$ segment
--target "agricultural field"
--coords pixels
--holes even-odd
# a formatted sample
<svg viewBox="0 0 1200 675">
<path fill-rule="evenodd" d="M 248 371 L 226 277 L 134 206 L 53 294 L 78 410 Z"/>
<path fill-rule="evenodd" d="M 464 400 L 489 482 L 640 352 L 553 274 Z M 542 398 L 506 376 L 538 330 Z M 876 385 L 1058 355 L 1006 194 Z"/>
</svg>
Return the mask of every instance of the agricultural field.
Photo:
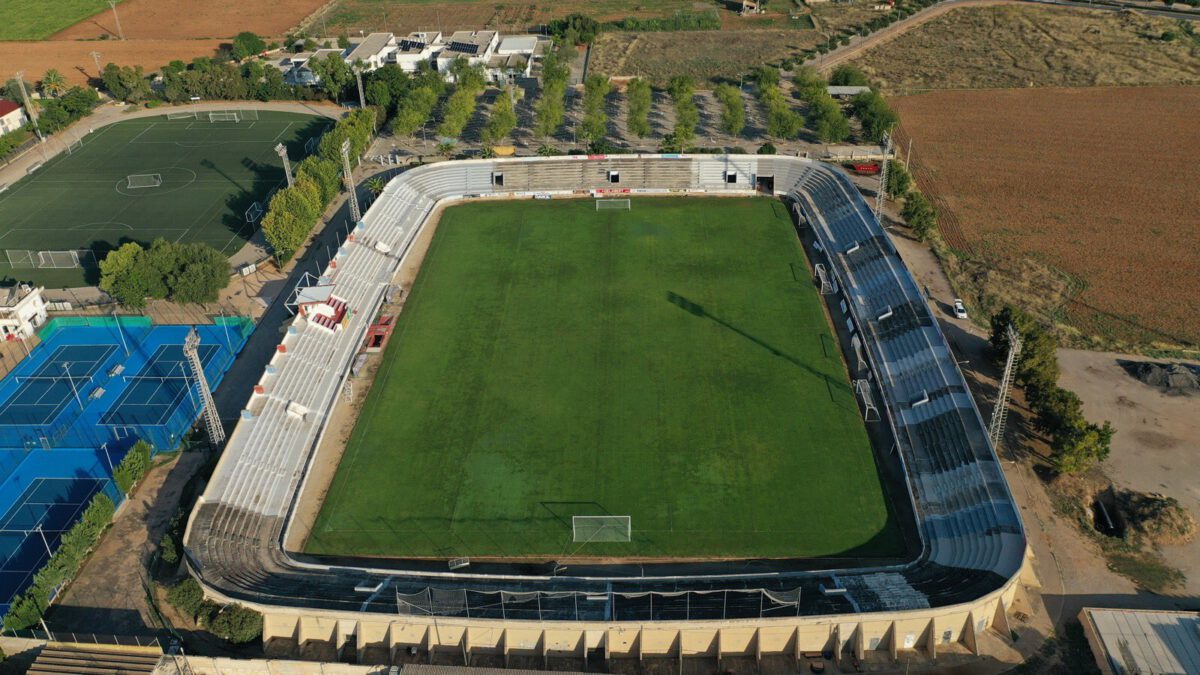
<svg viewBox="0 0 1200 675">
<path fill-rule="evenodd" d="M 1182 22 L 1130 12 L 1105 12 L 1017 5 L 956 8 L 863 54 L 854 60 L 884 91 L 903 94 L 935 89 L 964 89 L 1184 84 L 1200 83 L 1200 38 L 1185 32 Z"/>
<path fill-rule="evenodd" d="M 1200 229 L 1195 224 L 1200 208 L 1200 166 L 1191 160 L 1200 150 L 1195 111 L 1200 110 L 1200 87 L 1148 87 L 1138 88 L 1040 89 L 975 92 L 934 92 L 891 99 L 902 120 L 901 143 L 914 138 L 912 160 L 920 187 L 932 196 L 942 213 L 943 234 L 951 246 L 967 252 L 969 284 L 989 298 L 1016 301 L 1083 334 L 1102 338 L 1095 346 L 1155 342 L 1194 345 L 1200 343 Z M 987 299 L 976 299 L 987 310 Z"/>
<path fill-rule="evenodd" d="M 322 6 L 328 0 L 288 0 L 284 3 L 265 0 L 203 0 L 202 9 L 192 0 L 123 0 L 118 9 L 122 29 L 127 40 L 169 40 L 230 38 L 242 31 L 251 31 L 263 36 L 281 37 Z M 92 40 L 116 37 L 118 33 L 115 21 L 104 0 L 90 0 L 98 9 L 63 25 L 50 38 L 54 40 Z M 38 0 L 37 6 L 57 6 L 66 2 L 83 4 L 83 0 Z M 99 49 L 104 52 L 108 44 Z"/>
<path fill-rule="evenodd" d="M 17 40 L 42 40 L 61 30 L 102 11 L 109 10 L 105 0 L 6 0 L 0 4 L 0 41 Z"/>
<path fill-rule="evenodd" d="M 824 39 L 817 30 L 754 30 L 732 34 L 726 31 L 658 32 L 608 32 L 600 34 L 593 48 L 588 71 L 613 76 L 640 76 L 662 87 L 673 75 L 689 75 L 699 82 L 736 78 L 760 64 L 777 63 L 799 51 L 813 47 Z"/>
<path fill-rule="evenodd" d="M 888 504 L 846 369 L 787 211 L 780 202 L 764 198 L 637 198 L 630 209 L 598 211 L 592 200 L 490 202 L 455 206 L 444 212 L 305 548 L 308 552 L 337 555 L 564 559 L 572 556 L 632 559 L 851 556 L 894 557 L 903 553 L 901 533 Z M 571 524 L 575 515 L 630 515 L 632 539 L 622 542 L 574 541 Z"/>
<path fill-rule="evenodd" d="M 89 78 L 99 77 L 91 52 L 100 51 L 100 66 L 110 61 L 125 66 L 142 66 L 148 72 L 156 70 L 174 59 L 190 60 L 198 56 L 212 56 L 221 44 L 221 40 L 112 40 L 103 42 L 86 41 L 0 42 L 0 62 L 14 71 L 23 70 L 27 81 L 37 81 L 50 68 L 57 69 L 72 84 L 86 85 Z"/>
<path fill-rule="evenodd" d="M 628 17 L 645 18 L 668 18 L 680 12 L 696 12 L 719 11 L 723 28 L 735 30 L 749 28 L 787 28 L 788 18 L 781 14 L 742 18 L 717 3 L 688 0 L 665 0 L 655 3 L 646 3 L 639 0 L 568 0 L 529 2 L 518 0 L 455 0 L 448 2 L 437 0 L 341 0 L 315 17 L 309 24 L 314 32 L 345 33 L 355 34 L 359 31 L 385 30 L 403 34 L 411 31 L 431 29 L 445 31 L 479 29 L 493 29 L 509 32 L 535 31 L 550 21 L 574 13 L 582 13 L 602 21 L 613 21 Z"/>
</svg>

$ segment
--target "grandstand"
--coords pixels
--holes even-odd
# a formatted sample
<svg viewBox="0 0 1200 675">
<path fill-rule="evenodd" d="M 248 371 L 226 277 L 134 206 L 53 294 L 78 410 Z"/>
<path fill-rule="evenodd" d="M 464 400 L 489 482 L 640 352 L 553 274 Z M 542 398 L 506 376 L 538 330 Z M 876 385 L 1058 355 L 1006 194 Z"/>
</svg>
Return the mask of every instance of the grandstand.
<svg viewBox="0 0 1200 675">
<path fill-rule="evenodd" d="M 686 655 L 680 632 L 696 619 L 716 620 L 703 629 L 720 632 L 717 653 L 770 653 L 829 648 L 853 650 L 928 648 L 959 641 L 974 649 L 976 633 L 994 625 L 1004 627 L 1027 550 L 1022 524 L 968 388 L 916 284 L 852 183 L 831 167 L 804 159 L 766 156 L 655 156 L 529 158 L 438 163 L 411 170 L 393 179 L 334 257 L 322 282 L 350 310 L 335 331 L 302 317 L 289 330 L 249 404 L 187 528 L 190 567 L 212 596 L 254 604 L 268 614 L 264 638 L 300 643 L 306 635 L 353 643 L 469 650 L 509 649 L 500 631 L 463 631 L 481 620 L 541 620 L 542 638 L 528 638 L 549 651 L 550 630 L 604 633 L 560 649 L 572 654 L 600 639 L 605 654 Z M 792 204 L 820 263 L 836 278 L 844 320 L 866 365 L 853 377 L 867 380 L 881 416 L 877 425 L 893 439 L 921 542 L 919 554 L 907 562 L 887 566 L 816 570 L 788 561 L 643 565 L 519 566 L 491 562 L 448 570 L 446 561 L 388 561 L 322 560 L 290 554 L 281 547 L 325 421 L 390 281 L 418 232 L 439 204 L 491 195 L 540 198 L 586 194 L 611 197 L 664 193 L 751 194 L 756 190 L 781 196 Z M 653 626 L 617 634 L 612 622 L 658 622 Z M 334 617 L 356 627 L 329 632 L 321 627 Z M 442 616 L 440 631 L 421 630 Z M 751 623 L 720 624 L 728 619 L 754 619 Z M 754 636 L 735 647 L 747 629 Z"/>
</svg>

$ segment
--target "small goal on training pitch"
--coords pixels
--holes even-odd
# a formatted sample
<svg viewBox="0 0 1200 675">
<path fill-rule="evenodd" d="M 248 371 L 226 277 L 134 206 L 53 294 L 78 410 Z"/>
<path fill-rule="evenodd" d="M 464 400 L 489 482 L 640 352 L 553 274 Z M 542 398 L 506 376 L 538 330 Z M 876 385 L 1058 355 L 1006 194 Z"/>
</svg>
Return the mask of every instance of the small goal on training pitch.
<svg viewBox="0 0 1200 675">
<path fill-rule="evenodd" d="M 241 117 L 239 113 L 230 111 L 214 111 L 208 113 L 208 122 L 241 122 Z"/>
<path fill-rule="evenodd" d="M 263 216 L 263 208 L 261 202 L 255 202 L 246 210 L 245 217 L 246 222 L 252 224 L 257 222 Z"/>
<path fill-rule="evenodd" d="M 631 210 L 631 199 L 596 199 L 596 210 Z"/>
<path fill-rule="evenodd" d="M 192 119 L 196 119 L 196 112 L 190 110 L 188 111 L 179 111 L 167 113 L 167 120 Z"/>
<path fill-rule="evenodd" d="M 127 176 L 127 188 L 132 189 L 149 188 L 161 186 L 162 182 L 161 175 L 156 173 L 154 174 L 136 174 Z"/>
<path fill-rule="evenodd" d="M 602 516 L 572 516 L 573 541 L 577 543 L 618 542 L 631 542 L 631 517 L 626 515 L 616 516 L 610 515 Z"/>
</svg>

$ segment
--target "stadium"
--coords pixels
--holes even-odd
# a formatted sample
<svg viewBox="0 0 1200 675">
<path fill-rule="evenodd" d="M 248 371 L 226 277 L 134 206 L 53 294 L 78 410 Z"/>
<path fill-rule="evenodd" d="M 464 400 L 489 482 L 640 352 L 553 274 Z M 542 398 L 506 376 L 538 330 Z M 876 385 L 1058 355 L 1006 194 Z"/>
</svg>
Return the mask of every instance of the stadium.
<svg viewBox="0 0 1200 675">
<path fill-rule="evenodd" d="M 771 156 L 640 155 L 478 160 L 429 164 L 396 176 L 339 248 L 319 282 L 297 290 L 292 300 L 300 315 L 284 335 L 188 524 L 185 545 L 190 568 L 212 597 L 251 605 L 265 614 L 264 640 L 270 654 L 299 654 L 320 644 L 341 659 L 394 663 L 408 654 L 450 655 L 469 664 L 474 657 L 532 658 L 546 668 L 556 659 L 728 657 L 799 658 L 807 651 L 862 658 L 866 651 L 922 649 L 932 655 L 954 643 L 975 651 L 981 632 L 993 627 L 1008 634 L 1008 613 L 1025 568 L 1026 542 L 1020 517 L 963 376 L 917 285 L 854 186 L 837 170 L 805 159 Z M 837 366 L 815 376 L 844 415 L 847 401 L 855 403 L 855 416 L 834 418 L 830 428 L 858 429 L 837 443 L 860 461 L 832 465 L 835 472 L 852 471 L 878 499 L 855 502 L 849 493 L 825 514 L 785 502 L 787 493 L 762 490 L 781 518 L 830 530 L 829 512 L 875 513 L 874 525 L 826 550 L 771 546 L 782 525 L 727 551 L 665 538 L 632 550 L 649 510 L 617 501 L 562 511 L 559 537 L 588 548 L 577 556 L 559 540 L 489 547 L 477 527 L 440 547 L 400 532 L 389 546 L 334 536 L 299 547 L 292 529 L 334 407 L 397 271 L 429 222 L 463 220 L 458 202 L 485 202 L 464 220 L 531 221 L 529 213 L 504 216 L 514 202 L 572 205 L 578 217 L 561 223 L 571 228 L 604 202 L 564 197 L 617 199 L 627 215 L 662 208 L 653 202 L 711 202 L 714 213 L 737 206 L 716 196 L 782 208 L 793 241 L 777 241 L 768 249 L 785 251 L 777 261 L 766 248 L 708 262 L 720 270 L 762 259 L 764 267 L 797 259 L 790 289 L 775 291 L 809 305 L 824 327 L 812 335 Z M 720 345 L 735 344 L 777 364 L 811 362 L 801 346 L 744 327 L 750 319 L 726 312 L 717 288 L 680 289 L 637 320 L 703 321 Z M 454 326 L 438 318 L 446 303 L 436 286 L 453 262 L 454 233 L 471 229 L 457 225 L 439 231 L 412 293 L 411 314 L 388 354 L 398 379 L 410 372 L 403 360 L 422 339 L 422 326 Z M 854 545 L 887 521 L 895 542 L 869 550 Z M 634 237 L 638 241 L 685 234 L 665 216 L 659 231 Z M 833 474 L 807 473 L 787 482 L 794 493 Z M 391 491 L 419 494 L 423 473 Z M 408 508 L 402 497 L 373 508 Z M 494 277 L 481 259 L 467 268 Z M 618 211 L 594 223 L 619 222 Z M 767 277 L 748 275 L 741 283 L 755 284 Z M 366 441 L 351 439 L 347 456 Z"/>
</svg>

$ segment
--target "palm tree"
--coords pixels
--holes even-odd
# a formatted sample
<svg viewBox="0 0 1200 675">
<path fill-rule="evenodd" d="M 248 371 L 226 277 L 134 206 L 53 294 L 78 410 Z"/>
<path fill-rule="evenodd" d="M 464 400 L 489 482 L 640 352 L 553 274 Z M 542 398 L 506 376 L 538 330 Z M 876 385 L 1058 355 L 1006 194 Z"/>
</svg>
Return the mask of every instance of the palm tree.
<svg viewBox="0 0 1200 675">
<path fill-rule="evenodd" d="M 46 71 L 41 81 L 41 88 L 44 93 L 52 97 L 57 97 L 64 93 L 67 89 L 67 83 L 65 77 L 56 69 L 53 68 Z"/>
<path fill-rule="evenodd" d="M 373 177 L 366 182 L 366 186 L 373 196 L 373 199 L 378 197 L 385 188 L 385 180 L 381 177 Z"/>
</svg>

